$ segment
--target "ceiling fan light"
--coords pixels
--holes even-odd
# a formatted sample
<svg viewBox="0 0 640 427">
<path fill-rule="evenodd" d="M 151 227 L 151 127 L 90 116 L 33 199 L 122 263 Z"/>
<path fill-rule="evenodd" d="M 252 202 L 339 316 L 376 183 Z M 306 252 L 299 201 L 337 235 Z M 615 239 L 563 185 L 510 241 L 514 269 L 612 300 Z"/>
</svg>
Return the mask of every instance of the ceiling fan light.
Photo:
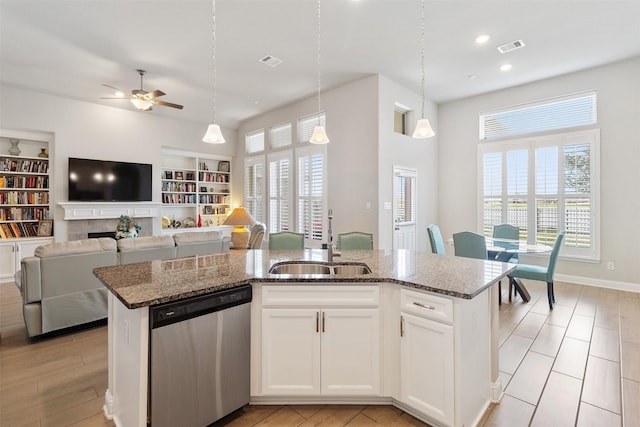
<svg viewBox="0 0 640 427">
<path fill-rule="evenodd" d="M 313 133 L 309 141 L 310 143 L 315 144 L 325 144 L 329 143 L 329 140 L 324 127 L 322 126 L 315 126 Z"/>
<path fill-rule="evenodd" d="M 424 139 L 429 138 L 434 136 L 435 134 L 430 124 L 428 119 L 420 119 L 417 123 L 416 127 L 412 136 L 417 139 Z"/>
<path fill-rule="evenodd" d="M 222 144 L 226 142 L 223 136 L 219 125 L 215 124 L 210 124 L 207 130 L 205 135 L 202 140 L 207 143 L 214 144 Z"/>
<path fill-rule="evenodd" d="M 137 98 L 133 98 L 132 100 L 131 98 L 131 103 L 138 109 L 140 110 L 147 111 L 151 108 L 153 104 L 149 101 Z"/>
</svg>

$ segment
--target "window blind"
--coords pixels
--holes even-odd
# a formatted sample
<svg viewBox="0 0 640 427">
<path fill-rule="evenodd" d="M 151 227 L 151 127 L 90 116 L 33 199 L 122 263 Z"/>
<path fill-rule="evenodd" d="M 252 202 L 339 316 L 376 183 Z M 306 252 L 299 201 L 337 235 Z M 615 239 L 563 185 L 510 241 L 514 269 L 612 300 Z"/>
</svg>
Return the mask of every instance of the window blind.
<svg viewBox="0 0 640 427">
<path fill-rule="evenodd" d="M 309 142 L 314 130 L 315 126 L 326 126 L 326 121 L 325 112 L 318 113 L 298 119 L 297 127 L 298 129 L 298 143 L 305 143 Z"/>
<path fill-rule="evenodd" d="M 596 109 L 596 91 L 576 94 L 493 111 L 480 114 L 480 140 L 484 140 L 530 134 L 547 131 L 558 130 L 596 124 L 597 120 Z"/>
<path fill-rule="evenodd" d="M 271 148 L 275 149 L 291 145 L 292 143 L 292 127 L 291 123 L 281 125 L 272 127 L 269 132 L 269 136 Z"/>
<path fill-rule="evenodd" d="M 409 223 L 414 223 L 416 220 L 416 207 L 415 192 L 416 178 L 412 176 L 397 175 L 395 180 L 396 190 L 396 223 L 404 224 Z"/>
<path fill-rule="evenodd" d="M 291 151 L 273 154 L 269 155 L 269 230 L 271 233 L 290 230 L 292 229 L 291 206 L 291 190 L 292 183 L 291 178 Z"/>
<path fill-rule="evenodd" d="M 245 158 L 245 190 L 244 207 L 249 211 L 256 221 L 264 223 L 264 210 L 263 205 L 264 187 L 265 183 L 264 178 L 264 156 Z"/>
<path fill-rule="evenodd" d="M 314 241 L 323 241 L 324 217 L 324 206 L 325 202 L 324 198 L 325 178 L 325 150 L 321 147 L 314 148 L 310 147 L 306 147 L 306 149 L 300 149 L 296 152 L 298 169 L 297 175 L 298 187 L 297 195 L 298 203 L 298 232 L 304 233 L 306 239 Z"/>
<path fill-rule="evenodd" d="M 245 139 L 245 145 L 246 153 L 249 154 L 264 151 L 264 130 L 259 130 L 246 134 Z"/>
</svg>

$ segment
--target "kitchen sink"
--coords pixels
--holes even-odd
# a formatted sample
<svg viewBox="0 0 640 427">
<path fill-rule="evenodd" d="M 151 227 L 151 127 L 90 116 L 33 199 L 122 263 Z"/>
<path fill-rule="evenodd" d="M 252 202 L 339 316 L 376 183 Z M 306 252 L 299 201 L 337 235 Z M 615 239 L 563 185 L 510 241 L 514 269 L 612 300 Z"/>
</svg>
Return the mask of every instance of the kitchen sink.
<svg viewBox="0 0 640 427">
<path fill-rule="evenodd" d="M 354 275 L 369 274 L 373 271 L 365 264 L 359 263 L 350 264 L 344 263 L 331 265 L 327 263 L 292 262 L 283 262 L 275 264 L 270 268 L 269 273 L 274 274 L 304 275 L 308 274 L 332 275 Z"/>
</svg>

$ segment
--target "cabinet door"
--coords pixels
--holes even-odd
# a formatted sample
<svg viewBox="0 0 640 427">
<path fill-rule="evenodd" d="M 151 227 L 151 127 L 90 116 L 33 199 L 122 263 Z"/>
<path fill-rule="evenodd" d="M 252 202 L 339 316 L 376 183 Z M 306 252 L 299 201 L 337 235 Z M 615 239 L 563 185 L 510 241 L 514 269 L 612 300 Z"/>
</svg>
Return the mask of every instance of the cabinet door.
<svg viewBox="0 0 640 427">
<path fill-rule="evenodd" d="M 401 400 L 406 404 L 443 425 L 453 426 L 454 418 L 454 368 L 453 327 L 445 324 L 404 313 L 402 313 L 401 362 Z"/>
<path fill-rule="evenodd" d="M 320 338 L 319 323 L 320 309 L 262 309 L 262 390 L 264 395 L 320 395 Z"/>
<path fill-rule="evenodd" d="M 329 395 L 378 395 L 380 391 L 380 340 L 379 309 L 326 309 L 322 311 L 321 328 L 323 330 L 321 344 L 321 376 L 322 394 Z"/>
<path fill-rule="evenodd" d="M 4 244 L 0 244 L 0 281 L 14 281 L 16 259 L 16 247 L 14 243 L 8 243 Z"/>
</svg>

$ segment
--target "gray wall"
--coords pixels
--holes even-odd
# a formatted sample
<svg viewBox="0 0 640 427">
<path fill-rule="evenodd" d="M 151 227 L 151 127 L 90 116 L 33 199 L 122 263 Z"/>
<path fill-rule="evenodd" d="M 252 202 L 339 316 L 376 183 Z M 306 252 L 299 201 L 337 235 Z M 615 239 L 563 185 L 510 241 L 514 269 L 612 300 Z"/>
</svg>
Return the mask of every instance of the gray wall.
<svg viewBox="0 0 640 427">
<path fill-rule="evenodd" d="M 598 104 L 598 126 L 601 130 L 600 202 L 601 262 L 594 263 L 560 260 L 557 271 L 561 278 L 596 284 L 608 284 L 624 288 L 640 290 L 640 228 L 638 222 L 640 207 L 640 168 L 637 163 L 640 156 L 640 137 L 637 130 L 640 120 L 640 58 L 630 60 L 440 105 L 439 118 L 439 165 L 447 165 L 439 170 L 438 218 L 444 237 L 449 238 L 453 232 L 477 229 L 478 115 L 483 111 L 588 90 L 597 90 Z M 609 271 L 606 267 L 607 261 L 615 261 L 615 271 Z M 531 258 L 528 262 L 543 262 Z"/>
</svg>

